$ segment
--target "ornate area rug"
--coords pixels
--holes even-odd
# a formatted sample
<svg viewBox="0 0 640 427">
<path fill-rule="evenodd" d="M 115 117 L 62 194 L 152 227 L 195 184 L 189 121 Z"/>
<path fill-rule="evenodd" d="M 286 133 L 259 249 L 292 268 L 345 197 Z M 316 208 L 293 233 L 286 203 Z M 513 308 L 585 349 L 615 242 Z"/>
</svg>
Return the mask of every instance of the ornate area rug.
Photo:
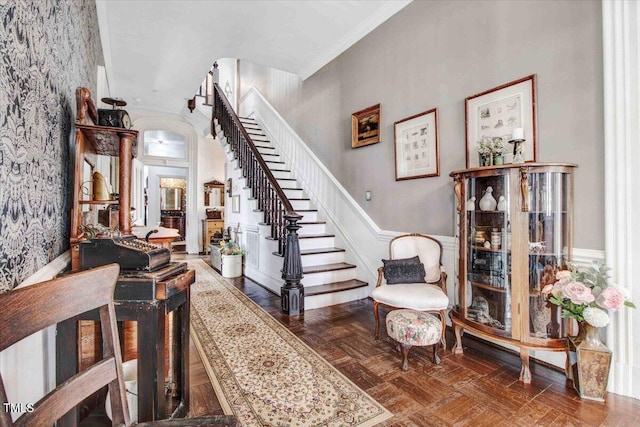
<svg viewBox="0 0 640 427">
<path fill-rule="evenodd" d="M 369 427 L 389 418 L 393 415 L 374 400 L 256 304 L 201 260 L 187 260 L 189 268 L 196 270 L 196 283 L 191 286 L 191 334 L 213 384 L 224 413 L 236 415 L 244 427 L 261 426 L 300 426 Z"/>
</svg>

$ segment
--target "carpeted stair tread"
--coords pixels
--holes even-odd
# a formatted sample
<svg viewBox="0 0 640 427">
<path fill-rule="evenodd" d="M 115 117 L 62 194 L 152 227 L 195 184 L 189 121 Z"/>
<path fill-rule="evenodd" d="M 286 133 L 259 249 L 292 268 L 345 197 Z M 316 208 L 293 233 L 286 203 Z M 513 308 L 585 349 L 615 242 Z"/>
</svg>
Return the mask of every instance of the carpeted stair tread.
<svg viewBox="0 0 640 427">
<path fill-rule="evenodd" d="M 309 274 L 326 272 L 356 268 L 356 266 L 352 264 L 342 262 L 340 263 L 329 264 L 309 266 L 303 267 L 303 274 Z"/>
<path fill-rule="evenodd" d="M 344 291 L 368 286 L 368 283 L 357 279 L 351 279 L 351 280 L 307 287 L 304 288 L 305 296 L 306 297 Z"/>
</svg>

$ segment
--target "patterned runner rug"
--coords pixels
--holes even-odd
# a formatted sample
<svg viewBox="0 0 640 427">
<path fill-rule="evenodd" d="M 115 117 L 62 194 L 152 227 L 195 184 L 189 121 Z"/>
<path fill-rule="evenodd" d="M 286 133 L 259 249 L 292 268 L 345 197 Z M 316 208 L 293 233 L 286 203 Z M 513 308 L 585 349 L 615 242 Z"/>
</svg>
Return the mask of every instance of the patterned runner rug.
<svg viewBox="0 0 640 427">
<path fill-rule="evenodd" d="M 191 335 L 202 358 L 224 412 L 236 415 L 244 427 L 263 426 L 300 426 L 369 427 L 391 417 L 390 413 L 245 295 L 217 273 L 202 260 L 187 260 L 189 268 L 196 270 L 196 282 L 191 288 Z"/>
</svg>

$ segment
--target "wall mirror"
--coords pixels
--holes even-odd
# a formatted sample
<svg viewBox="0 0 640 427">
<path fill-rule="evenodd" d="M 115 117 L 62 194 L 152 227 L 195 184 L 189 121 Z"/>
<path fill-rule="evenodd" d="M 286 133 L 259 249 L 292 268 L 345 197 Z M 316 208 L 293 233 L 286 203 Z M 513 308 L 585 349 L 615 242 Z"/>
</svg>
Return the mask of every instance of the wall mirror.
<svg viewBox="0 0 640 427">
<path fill-rule="evenodd" d="M 161 188 L 161 210 L 182 210 L 182 197 L 183 197 L 181 188 Z"/>
<path fill-rule="evenodd" d="M 180 211 L 184 212 L 186 207 L 186 180 L 182 178 L 162 177 L 160 180 L 160 201 L 161 217 L 163 211 Z"/>
<path fill-rule="evenodd" d="M 216 180 L 212 180 L 214 181 L 205 182 L 204 185 L 205 206 L 224 206 L 225 197 L 224 196 L 224 183 Z"/>
</svg>

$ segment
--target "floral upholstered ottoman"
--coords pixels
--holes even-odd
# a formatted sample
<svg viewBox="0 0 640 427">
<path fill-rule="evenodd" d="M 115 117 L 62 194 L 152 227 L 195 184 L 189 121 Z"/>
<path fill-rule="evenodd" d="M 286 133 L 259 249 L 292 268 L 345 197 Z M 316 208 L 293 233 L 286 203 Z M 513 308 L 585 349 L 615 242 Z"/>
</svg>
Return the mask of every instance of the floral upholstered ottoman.
<svg viewBox="0 0 640 427">
<path fill-rule="evenodd" d="M 408 370 L 408 352 L 412 346 L 433 346 L 434 361 L 438 366 L 441 361 L 437 351 L 442 335 L 442 323 L 437 317 L 429 313 L 408 309 L 398 309 L 388 313 L 386 319 L 387 334 L 398 343 L 398 351 L 402 350 L 403 358 L 402 368 L 404 371 Z"/>
</svg>

